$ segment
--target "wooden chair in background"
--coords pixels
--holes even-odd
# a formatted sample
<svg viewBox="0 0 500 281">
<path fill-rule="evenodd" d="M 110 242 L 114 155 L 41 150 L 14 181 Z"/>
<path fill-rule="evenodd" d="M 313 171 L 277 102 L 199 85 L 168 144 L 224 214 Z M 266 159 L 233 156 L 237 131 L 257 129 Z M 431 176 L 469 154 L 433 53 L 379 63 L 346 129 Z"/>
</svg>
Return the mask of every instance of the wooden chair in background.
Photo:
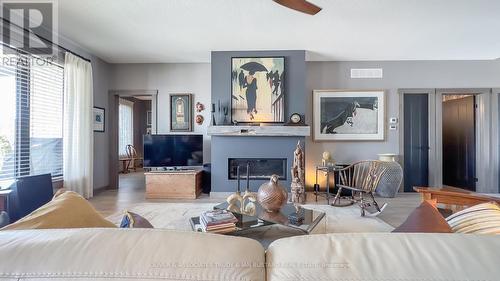
<svg viewBox="0 0 500 281">
<path fill-rule="evenodd" d="M 134 146 L 130 144 L 127 144 L 125 150 L 126 148 L 127 157 L 129 160 L 127 164 L 126 170 L 128 171 L 132 169 L 135 171 L 136 171 L 136 161 L 142 161 L 143 158 L 138 156 L 137 152 Z"/>
<path fill-rule="evenodd" d="M 374 160 L 364 160 L 366 161 L 361 161 L 339 170 L 339 184 L 337 184 L 338 190 L 333 203 L 334 206 L 346 206 L 340 203 L 341 199 L 347 199 L 350 205 L 357 203 L 361 209 L 361 216 L 365 216 L 367 207 L 374 206 L 378 212 L 368 214 L 371 216 L 379 215 L 387 205 L 385 204 L 381 207 L 379 206 L 374 197 L 374 193 L 379 183 L 382 176 L 387 168 L 384 166 L 382 161 Z M 349 189 L 353 195 L 341 198 L 342 189 Z"/>
</svg>

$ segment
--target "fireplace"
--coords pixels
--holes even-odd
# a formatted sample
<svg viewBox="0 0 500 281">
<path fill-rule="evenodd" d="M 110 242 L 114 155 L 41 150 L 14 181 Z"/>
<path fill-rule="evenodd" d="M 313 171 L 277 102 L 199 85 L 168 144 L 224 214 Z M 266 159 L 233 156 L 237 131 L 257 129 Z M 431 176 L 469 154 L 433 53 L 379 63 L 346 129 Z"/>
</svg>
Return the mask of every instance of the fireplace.
<svg viewBox="0 0 500 281">
<path fill-rule="evenodd" d="M 233 180 L 237 179 L 237 167 L 240 166 L 240 173 L 241 179 L 246 179 L 247 175 L 247 165 L 250 167 L 249 172 L 249 180 L 267 180 L 274 174 L 278 175 L 280 180 L 287 180 L 287 158 L 228 158 L 228 179 Z"/>
</svg>

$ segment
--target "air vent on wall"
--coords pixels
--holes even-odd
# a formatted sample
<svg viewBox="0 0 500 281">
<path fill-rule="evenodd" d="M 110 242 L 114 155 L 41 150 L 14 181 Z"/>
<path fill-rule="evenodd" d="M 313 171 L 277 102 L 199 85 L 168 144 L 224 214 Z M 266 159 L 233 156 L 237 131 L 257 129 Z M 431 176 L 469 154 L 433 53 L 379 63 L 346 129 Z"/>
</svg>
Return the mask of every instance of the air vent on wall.
<svg viewBox="0 0 500 281">
<path fill-rule="evenodd" d="M 351 78 L 377 78 L 383 78 L 383 69 L 381 68 L 368 68 L 366 69 L 351 69 Z"/>
</svg>

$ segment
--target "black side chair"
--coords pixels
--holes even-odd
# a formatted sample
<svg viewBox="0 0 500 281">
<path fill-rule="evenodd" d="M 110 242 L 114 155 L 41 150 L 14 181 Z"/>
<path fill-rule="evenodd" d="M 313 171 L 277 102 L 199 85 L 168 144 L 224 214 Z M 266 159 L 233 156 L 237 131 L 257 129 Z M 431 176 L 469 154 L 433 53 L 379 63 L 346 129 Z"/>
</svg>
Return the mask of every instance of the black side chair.
<svg viewBox="0 0 500 281">
<path fill-rule="evenodd" d="M 53 187 L 51 174 L 43 174 L 41 175 L 19 177 L 13 187 L 13 203 L 11 207 L 11 220 L 13 222 L 27 215 L 38 208 L 47 203 L 53 198 Z"/>
</svg>

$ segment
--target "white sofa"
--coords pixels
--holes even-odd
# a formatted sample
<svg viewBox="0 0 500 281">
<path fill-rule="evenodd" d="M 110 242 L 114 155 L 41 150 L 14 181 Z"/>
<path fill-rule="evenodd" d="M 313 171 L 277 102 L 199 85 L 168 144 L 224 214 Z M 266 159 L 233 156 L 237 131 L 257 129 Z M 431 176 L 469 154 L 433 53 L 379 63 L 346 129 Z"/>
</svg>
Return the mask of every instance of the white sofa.
<svg viewBox="0 0 500 281">
<path fill-rule="evenodd" d="M 366 281 L 392 280 L 396 281 L 425 280 L 439 281 L 464 280 L 480 280 L 487 281 L 500 280 L 500 236 L 490 236 L 447 234 L 400 234 L 390 233 L 309 235 L 277 240 L 265 251 L 259 243 L 251 239 L 191 232 L 178 232 L 154 229 L 70 229 L 66 230 L 25 230 L 0 232 L 0 280 L 149 280 L 167 280 L 186 281 L 190 280 L 271 281 L 330 281 L 335 280 Z"/>
</svg>

